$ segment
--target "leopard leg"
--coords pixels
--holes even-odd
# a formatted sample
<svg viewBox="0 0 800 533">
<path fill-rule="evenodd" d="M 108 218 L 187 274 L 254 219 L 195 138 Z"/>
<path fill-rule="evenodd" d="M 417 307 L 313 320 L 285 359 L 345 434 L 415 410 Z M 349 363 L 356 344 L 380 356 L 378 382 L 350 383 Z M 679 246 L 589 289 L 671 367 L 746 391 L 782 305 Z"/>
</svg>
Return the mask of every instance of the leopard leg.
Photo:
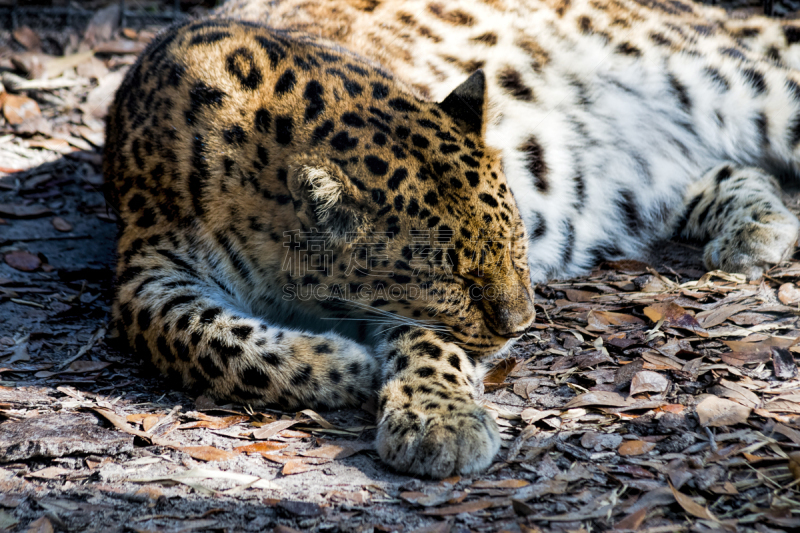
<svg viewBox="0 0 800 533">
<path fill-rule="evenodd" d="M 382 459 L 397 470 L 417 475 L 443 478 L 451 475 L 476 473 L 488 467 L 500 447 L 499 428 L 487 411 L 476 403 L 477 387 L 482 378 L 482 369 L 471 360 L 459 346 L 444 341 L 431 331 L 403 326 L 393 331 L 379 347 L 379 352 L 384 355 L 384 385 L 380 395 L 378 422 L 377 449 Z"/>
<path fill-rule="evenodd" d="M 121 262 L 118 297 L 114 310 L 115 319 L 122 323 L 125 339 L 139 356 L 152 362 L 176 388 L 183 385 L 216 398 L 257 405 L 275 403 L 287 409 L 302 407 L 330 408 L 359 405 L 378 387 L 380 375 L 379 363 L 369 351 L 359 344 L 333 333 L 311 334 L 278 326 L 246 311 L 246 305 L 237 305 L 234 293 L 207 281 L 188 260 L 163 251 L 145 249 L 141 255 L 132 257 L 128 266 Z"/>
<path fill-rule="evenodd" d="M 745 274 L 750 279 L 757 279 L 771 266 L 788 258 L 794 250 L 797 241 L 800 222 L 784 205 L 779 195 L 779 186 L 775 178 L 756 167 L 738 167 L 732 163 L 726 163 L 712 169 L 690 187 L 686 195 L 686 207 L 684 217 L 676 231 L 681 237 L 705 241 L 704 261 L 707 268 Z"/>
</svg>

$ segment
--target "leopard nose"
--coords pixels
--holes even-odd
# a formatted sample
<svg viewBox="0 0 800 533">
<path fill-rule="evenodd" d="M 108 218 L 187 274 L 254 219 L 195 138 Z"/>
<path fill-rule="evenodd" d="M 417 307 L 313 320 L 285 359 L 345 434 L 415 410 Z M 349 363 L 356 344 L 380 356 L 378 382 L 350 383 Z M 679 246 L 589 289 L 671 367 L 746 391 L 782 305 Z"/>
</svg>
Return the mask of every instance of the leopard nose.
<svg viewBox="0 0 800 533">
<path fill-rule="evenodd" d="M 495 311 L 492 328 L 498 335 L 509 338 L 515 338 L 519 337 L 525 333 L 528 327 L 532 324 L 535 317 L 535 310 L 531 301 L 530 305 L 522 305 L 511 308 L 500 308 Z"/>
<path fill-rule="evenodd" d="M 486 325 L 492 332 L 499 336 L 510 338 L 518 337 L 523 334 L 533 322 L 535 317 L 535 310 L 532 291 L 526 286 L 526 280 L 518 273 L 504 276 L 500 279 L 501 283 L 489 283 L 484 287 L 482 303 Z M 523 274 L 527 277 L 527 273 Z"/>
</svg>

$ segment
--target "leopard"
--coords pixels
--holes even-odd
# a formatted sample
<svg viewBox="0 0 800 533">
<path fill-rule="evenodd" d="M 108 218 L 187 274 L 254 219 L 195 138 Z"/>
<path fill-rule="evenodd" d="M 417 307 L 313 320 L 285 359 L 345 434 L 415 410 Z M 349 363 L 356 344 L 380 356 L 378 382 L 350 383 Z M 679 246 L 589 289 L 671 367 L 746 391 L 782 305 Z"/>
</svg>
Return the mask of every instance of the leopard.
<svg viewBox="0 0 800 533">
<path fill-rule="evenodd" d="M 218 18 L 184 22 L 157 35 L 125 75 L 108 112 L 103 167 L 108 202 L 119 218 L 117 288 L 112 310 L 116 341 L 165 376 L 166 386 L 252 406 L 275 405 L 285 411 L 360 406 L 374 398 L 378 414 L 376 449 L 385 463 L 403 473 L 440 478 L 484 470 L 501 446 L 497 422 L 477 400 L 484 372 L 481 359 L 508 348 L 535 320 L 534 295 L 528 263 L 528 233 L 506 179 L 499 153 L 485 144 L 486 80 L 482 71 L 471 74 L 441 102 L 422 100 L 380 65 L 312 33 L 275 29 L 259 23 Z"/>
<path fill-rule="evenodd" d="M 328 0 L 232 0 L 203 21 L 188 23 L 160 35 L 130 70 L 109 113 L 104 168 L 111 204 L 120 214 L 118 293 L 112 312 L 122 339 L 179 387 L 253 405 L 340 407 L 356 405 L 377 394 L 377 451 L 384 463 L 402 473 L 439 478 L 477 473 L 489 467 L 500 447 L 499 427 L 480 399 L 484 360 L 508 350 L 535 320 L 533 284 L 582 274 L 603 261 L 640 257 L 648 248 L 672 236 L 702 244 L 704 266 L 757 278 L 793 253 L 800 223 L 780 199 L 780 181 L 796 180 L 800 139 L 800 78 L 794 58 L 799 32 L 791 23 L 762 18 L 731 20 L 723 11 L 682 0 Z"/>
</svg>

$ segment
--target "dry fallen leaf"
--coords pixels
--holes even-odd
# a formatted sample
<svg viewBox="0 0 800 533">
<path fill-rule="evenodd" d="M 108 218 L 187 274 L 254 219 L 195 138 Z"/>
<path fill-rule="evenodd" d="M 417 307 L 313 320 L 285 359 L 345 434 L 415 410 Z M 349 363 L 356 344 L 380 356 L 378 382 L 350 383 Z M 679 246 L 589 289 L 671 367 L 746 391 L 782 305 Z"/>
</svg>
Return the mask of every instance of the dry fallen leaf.
<svg viewBox="0 0 800 533">
<path fill-rule="evenodd" d="M 736 402 L 725 399 L 713 395 L 709 395 L 696 406 L 696 411 L 700 424 L 706 427 L 710 426 L 715 427 L 734 425 L 738 423 L 745 423 L 750 415 L 751 409 Z"/>
<path fill-rule="evenodd" d="M 538 421 L 546 418 L 552 416 L 557 416 L 562 412 L 558 410 L 540 410 L 533 408 L 525 408 L 520 414 L 523 421 L 530 425 Z"/>
<path fill-rule="evenodd" d="M 511 501 L 513 509 L 517 515 L 524 516 L 528 516 L 533 514 L 536 512 L 535 509 L 523 501 L 512 497 Z"/>
<path fill-rule="evenodd" d="M 41 267 L 42 263 L 38 256 L 25 251 L 12 251 L 4 255 L 4 261 L 11 267 L 19 271 L 30 272 L 34 271 Z"/>
<path fill-rule="evenodd" d="M 36 204 L 25 205 L 11 204 L 0 204 L 0 215 L 11 218 L 22 219 L 35 218 L 52 214 L 52 211 L 48 208 L 42 205 Z"/>
<path fill-rule="evenodd" d="M 117 39 L 117 40 L 106 42 L 99 45 L 94 48 L 94 52 L 98 54 L 138 54 L 142 52 L 146 46 L 146 43 L 124 39 Z"/>
<path fill-rule="evenodd" d="M 571 289 L 565 289 L 564 291 L 568 299 L 572 302 L 593 302 L 592 298 L 595 296 L 598 296 L 598 293 L 587 291 Z"/>
<path fill-rule="evenodd" d="M 266 440 L 276 435 L 282 431 L 300 422 L 300 420 L 279 420 L 263 426 L 253 432 L 252 437 L 258 440 Z"/>
<path fill-rule="evenodd" d="M 683 509 L 690 514 L 698 518 L 719 522 L 719 520 L 711 513 L 709 509 L 697 503 L 688 496 L 680 492 L 670 483 L 669 484 L 670 488 L 676 500 Z"/>
<path fill-rule="evenodd" d="M 328 444 L 315 449 L 307 450 L 299 454 L 306 457 L 312 457 L 330 459 L 342 459 L 353 455 L 361 451 L 374 449 L 374 445 L 370 442 L 358 441 L 337 444 Z"/>
<path fill-rule="evenodd" d="M 49 79 L 59 76 L 65 72 L 81 65 L 81 64 L 90 60 L 99 61 L 93 57 L 93 52 L 87 51 L 60 57 L 50 58 L 43 64 L 44 68 L 40 78 Z"/>
<path fill-rule="evenodd" d="M 103 148 L 105 139 L 102 131 L 93 130 L 85 126 L 79 126 L 76 128 L 81 137 L 88 141 L 93 145 L 99 148 Z"/>
<path fill-rule="evenodd" d="M 433 516 L 447 516 L 456 515 L 462 513 L 467 513 L 476 512 L 490 507 L 494 504 L 488 500 L 477 500 L 475 501 L 469 502 L 456 505 L 443 507 L 435 509 L 429 509 L 421 512 L 421 514 Z"/>
<path fill-rule="evenodd" d="M 800 480 L 800 451 L 796 452 L 788 453 L 789 461 L 789 469 L 792 475 L 795 480 Z"/>
<path fill-rule="evenodd" d="M 644 392 L 654 392 L 658 393 L 666 391 L 669 384 L 669 381 L 662 375 L 656 372 L 644 370 L 639 372 L 634 375 L 631 381 L 630 390 L 631 395 Z"/>
<path fill-rule="evenodd" d="M 454 497 L 455 493 L 450 487 L 441 487 L 443 488 L 436 489 L 428 493 L 413 491 L 400 492 L 399 497 L 405 501 L 414 505 L 425 507 L 430 507 L 437 506 L 449 501 Z"/>
<path fill-rule="evenodd" d="M 41 148 L 65 154 L 71 153 L 74 149 L 67 139 L 55 138 L 48 138 L 46 139 L 35 139 L 27 142 L 28 146 L 32 147 Z"/>
<path fill-rule="evenodd" d="M 630 384 L 631 381 L 634 375 L 643 369 L 645 360 L 638 358 L 629 363 L 620 365 L 614 373 L 613 382 L 616 388 L 619 390 Z"/>
<path fill-rule="evenodd" d="M 281 514 L 288 514 L 297 517 L 313 517 L 321 515 L 324 511 L 322 507 L 316 503 L 299 501 L 285 500 L 280 500 L 277 505 L 286 512 Z"/>
<path fill-rule="evenodd" d="M 25 495 L 0 494 L 0 507 L 11 508 L 15 508 L 22 504 L 28 497 Z M 7 527 L 1 524 L 0 523 L 0 528 Z"/>
<path fill-rule="evenodd" d="M 103 417 L 118 429 L 126 433 L 137 436 L 158 445 L 171 447 L 177 449 L 181 448 L 179 444 L 166 438 L 149 434 L 144 431 L 133 428 L 128 425 L 127 420 L 110 409 L 102 407 L 91 407 L 90 409 Z M 148 414 L 142 415 L 128 415 L 128 417 L 135 416 L 133 417 L 142 416 L 139 420 L 143 420 Z"/>
<path fill-rule="evenodd" d="M 3 104 L 3 113 L 9 124 L 15 125 L 19 125 L 30 119 L 41 116 L 41 112 L 37 102 L 30 98 L 23 96 L 6 94 Z"/>
<path fill-rule="evenodd" d="M 513 498 L 523 502 L 538 497 L 549 494 L 556 494 L 554 495 L 565 494 L 568 490 L 568 481 L 564 480 L 550 479 L 546 479 L 519 489 L 514 493 Z"/>
<path fill-rule="evenodd" d="M 757 341 L 749 341 L 748 339 L 756 336 L 752 336 L 740 341 L 721 341 L 734 352 L 738 353 L 753 354 L 765 354 L 769 355 L 773 347 L 784 348 L 790 348 L 800 341 L 800 337 L 793 339 L 789 339 L 777 337 L 770 337 L 766 339 Z"/>
<path fill-rule="evenodd" d="M 707 337 L 708 333 L 686 309 L 673 302 L 667 302 L 665 303 L 657 303 L 644 308 L 643 313 L 654 322 L 662 320 L 672 327 L 689 330 L 701 337 Z"/>
<path fill-rule="evenodd" d="M 28 26 L 21 26 L 14 30 L 12 34 L 15 40 L 27 50 L 31 51 L 41 49 L 41 40 L 37 33 Z"/>
<path fill-rule="evenodd" d="M 299 458 L 286 461 L 281 471 L 282 475 L 289 475 L 301 473 L 316 469 L 318 465 L 317 463 L 308 462 L 308 461 Z"/>
<path fill-rule="evenodd" d="M 472 484 L 470 488 L 499 489 L 508 489 L 512 488 L 517 489 L 530 485 L 531 484 L 527 481 L 519 479 L 507 479 L 505 480 L 494 480 L 478 481 Z"/>
<path fill-rule="evenodd" d="M 31 80 L 38 80 L 42 78 L 45 71 L 45 64 L 52 60 L 52 57 L 40 52 L 25 52 L 12 54 L 9 58 L 15 69 L 19 71 Z M 14 75 L 10 73 L 5 73 L 4 80 L 9 87 L 16 91 L 20 91 L 19 87 L 29 82 L 29 80 Z"/>
<path fill-rule="evenodd" d="M 759 397 L 754 393 L 745 387 L 737 383 L 722 379 L 719 384 L 711 388 L 709 392 L 721 397 L 729 398 L 747 407 L 756 408 L 760 403 Z"/>
<path fill-rule="evenodd" d="M 505 386 L 505 381 L 507 377 L 513 370 L 517 363 L 516 359 L 514 357 L 511 357 L 498 361 L 494 366 L 486 375 L 484 378 L 484 385 L 486 392 L 491 391 Z"/>
<path fill-rule="evenodd" d="M 195 459 L 203 461 L 223 461 L 231 459 L 237 456 L 239 452 L 222 450 L 212 446 L 178 446 L 177 449 L 186 453 Z"/>
<path fill-rule="evenodd" d="M 164 416 L 162 415 L 155 414 L 149 413 L 137 413 L 135 414 L 130 414 L 126 416 L 126 422 L 130 422 L 135 424 L 142 423 L 144 419 L 153 416 Z"/>
<path fill-rule="evenodd" d="M 620 407 L 626 406 L 629 402 L 619 394 L 615 392 L 605 391 L 593 391 L 579 395 L 574 398 L 564 406 L 564 409 L 569 409 L 593 405 Z"/>
<path fill-rule="evenodd" d="M 72 231 L 73 227 L 69 222 L 64 219 L 60 217 L 54 217 L 51 221 L 54 228 L 58 231 L 63 232 L 67 232 Z"/>
<path fill-rule="evenodd" d="M 239 423 L 248 421 L 250 417 L 246 415 L 236 415 L 225 417 L 215 417 L 206 415 L 202 413 L 191 413 L 191 416 L 201 419 L 199 421 L 191 422 L 179 426 L 179 429 L 205 428 L 219 430 L 228 428 Z"/>
<path fill-rule="evenodd" d="M 618 449 L 618 454 L 625 456 L 630 456 L 641 455 L 655 449 L 656 444 L 651 442 L 636 440 L 631 440 L 623 442 Z"/>
<path fill-rule="evenodd" d="M 60 476 L 66 475 L 71 473 L 74 471 L 69 469 L 54 466 L 50 466 L 31 473 L 26 476 L 45 479 L 54 479 Z"/>
<path fill-rule="evenodd" d="M 287 526 L 281 525 L 277 525 L 272 531 L 272 533 L 302 533 L 301 531 Z"/>
<path fill-rule="evenodd" d="M 613 362 L 605 349 L 601 350 L 591 350 L 570 356 L 558 358 L 550 368 L 553 371 L 560 370 L 564 370 L 572 368 L 581 368 L 596 367 L 602 363 Z"/>
<path fill-rule="evenodd" d="M 276 435 L 283 438 L 311 438 L 312 434 L 306 432 L 293 430 L 283 430 Z"/>
<path fill-rule="evenodd" d="M 106 368 L 112 364 L 108 362 L 96 361 L 73 361 L 69 366 L 70 372 L 77 373 L 85 373 L 98 371 Z"/>
<path fill-rule="evenodd" d="M 339 429 L 334 425 L 329 422 L 315 411 L 311 409 L 306 409 L 301 411 L 296 414 L 296 418 L 299 421 L 301 414 L 307 416 L 322 427 L 326 429 Z"/>
<path fill-rule="evenodd" d="M 610 261 L 605 261 L 602 265 L 603 268 L 618 270 L 626 274 L 639 275 L 646 273 L 651 267 L 646 263 L 640 261 L 628 259 L 622 259 L 624 260 Z"/>
<path fill-rule="evenodd" d="M 791 283 L 785 283 L 779 287 L 778 292 L 778 298 L 783 304 L 788 305 L 792 305 L 796 304 L 800 302 L 800 289 L 795 285 Z"/>
<path fill-rule="evenodd" d="M 637 530 L 644 521 L 648 512 L 648 508 L 643 508 L 630 514 L 615 524 L 615 530 Z"/>
<path fill-rule="evenodd" d="M 781 423 L 777 423 L 774 427 L 774 431 L 781 434 L 785 436 L 795 443 L 796 445 L 800 446 L 800 431 L 791 428 Z M 761 411 L 760 409 L 756 411 Z"/>
<path fill-rule="evenodd" d="M 146 416 L 142 421 L 142 427 L 145 432 L 150 431 L 159 421 L 160 417 L 156 415 Z"/>
<path fill-rule="evenodd" d="M 763 409 L 772 412 L 782 412 L 787 413 L 800 414 L 800 402 L 783 399 L 777 399 L 766 403 Z"/>
<path fill-rule="evenodd" d="M 112 73 L 104 77 L 95 88 L 90 91 L 86 98 L 87 103 L 83 108 L 85 113 L 95 118 L 100 119 L 104 118 L 107 113 L 108 107 L 113 100 L 113 95 L 121 83 L 125 74 L 125 70 L 121 70 Z"/>
<path fill-rule="evenodd" d="M 724 482 L 724 483 L 712 486 L 710 489 L 710 491 L 716 494 L 735 495 L 739 495 L 739 492 L 734 484 L 728 481 Z"/>
<path fill-rule="evenodd" d="M 741 367 L 747 364 L 762 363 L 770 360 L 770 352 L 766 351 L 759 352 L 733 352 L 720 354 L 720 358 L 725 363 L 737 367 Z"/>
<path fill-rule="evenodd" d="M 623 439 L 621 435 L 613 434 L 600 433 L 589 431 L 583 435 L 580 442 L 582 447 L 589 449 L 593 449 L 596 451 L 600 451 L 603 449 L 611 449 L 618 448 L 622 442 Z"/>
<path fill-rule="evenodd" d="M 32 522 L 28 526 L 26 533 L 53 533 L 54 529 L 52 523 L 48 518 L 43 516 Z"/>
<path fill-rule="evenodd" d="M 658 411 L 663 411 L 675 414 L 679 414 L 683 412 L 686 408 L 683 404 L 668 404 L 660 407 L 655 410 Z"/>
<path fill-rule="evenodd" d="M 531 394 L 539 387 L 540 380 L 536 378 L 520 378 L 514 382 L 513 389 L 514 392 L 523 398 L 528 399 Z"/>
<path fill-rule="evenodd" d="M 529 519 L 540 521 L 563 522 L 580 522 L 597 518 L 605 517 L 611 510 L 613 506 L 609 503 L 593 510 L 583 510 L 556 515 L 535 515 Z M 520 511 L 517 507 L 516 502 L 512 500 L 516 512 Z M 590 507 L 597 507 L 593 504 L 590 504 Z M 526 512 L 520 514 L 532 514 Z M 585 533 L 585 529 L 580 533 Z M 534 509 L 530 508 L 531 512 Z"/>
<path fill-rule="evenodd" d="M 695 317 L 701 327 L 708 329 L 723 323 L 727 319 L 736 314 L 749 309 L 749 305 L 739 304 L 728 304 L 726 305 L 720 305 L 709 310 L 698 313 Z"/>
<path fill-rule="evenodd" d="M 265 441 L 263 442 L 259 442 L 243 446 L 234 447 L 234 451 L 241 453 L 258 453 L 263 454 L 283 449 L 287 447 L 288 443 Z"/>
<path fill-rule="evenodd" d="M 635 316 L 607 311 L 590 310 L 587 317 L 588 323 L 587 329 L 590 331 L 605 331 L 611 326 L 629 326 L 644 325 L 644 321 Z"/>
</svg>

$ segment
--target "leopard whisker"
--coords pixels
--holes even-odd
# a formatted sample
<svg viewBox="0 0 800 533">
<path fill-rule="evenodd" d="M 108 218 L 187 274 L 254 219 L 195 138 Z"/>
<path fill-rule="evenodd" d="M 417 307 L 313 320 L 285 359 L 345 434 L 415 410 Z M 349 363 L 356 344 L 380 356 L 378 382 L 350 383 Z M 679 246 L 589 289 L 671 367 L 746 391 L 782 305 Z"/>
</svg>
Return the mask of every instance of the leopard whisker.
<svg viewBox="0 0 800 533">
<path fill-rule="evenodd" d="M 413 326 L 434 331 L 449 331 L 449 328 L 436 324 L 428 324 L 422 319 L 414 319 L 388 312 L 384 310 L 378 309 L 363 303 L 345 299 L 337 298 L 337 300 L 344 302 L 355 307 L 391 320 L 395 322 L 401 322 L 401 324 Z"/>
</svg>

